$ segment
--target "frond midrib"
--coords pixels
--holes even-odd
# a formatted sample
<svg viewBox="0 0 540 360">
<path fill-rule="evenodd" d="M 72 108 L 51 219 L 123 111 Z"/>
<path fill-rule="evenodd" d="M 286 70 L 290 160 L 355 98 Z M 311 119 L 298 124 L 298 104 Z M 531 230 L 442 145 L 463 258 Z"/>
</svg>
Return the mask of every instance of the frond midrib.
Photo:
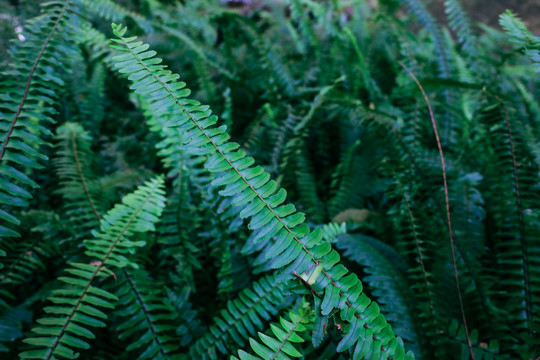
<svg viewBox="0 0 540 360">
<path fill-rule="evenodd" d="M 142 210 L 151 197 L 150 193 L 137 209 L 133 213 L 124 227 L 111 246 L 110 246 L 108 251 L 105 255 L 101 262 L 96 268 L 96 269 L 89 279 L 86 285 L 73 308 L 71 312 L 68 316 L 65 322 L 56 338 L 54 342 L 51 346 L 46 356 L 46 360 L 51 359 L 56 348 L 67 327 L 71 321 L 76 312 L 78 308 L 81 304 L 86 293 L 90 287 L 93 280 L 105 265 L 106 262 L 114 250 L 116 246 L 137 216 Z"/>
<path fill-rule="evenodd" d="M 181 108 L 184 113 L 187 114 L 190 119 L 213 147 L 240 177 L 244 183 L 248 186 L 265 205 L 266 207 L 291 235 L 296 242 L 300 245 L 306 254 L 310 255 L 314 264 L 319 264 L 321 260 L 317 260 L 307 248 L 289 228 L 287 225 L 273 209 L 270 205 L 254 188 L 219 148 L 216 144 L 185 107 L 178 98 L 160 78 L 151 70 L 145 64 L 132 50 L 129 45 L 125 40 L 124 37 L 120 37 L 121 40 L 130 53 L 138 62 L 169 94 Z M 321 271 L 334 287 L 338 289 L 339 296 L 344 297 L 345 295 L 329 274 L 324 269 Z M 344 303 L 350 308 L 354 309 L 354 315 L 357 319 L 361 319 L 359 310 L 354 307 L 347 298 Z M 385 348 L 384 351 L 388 351 Z"/>
</svg>

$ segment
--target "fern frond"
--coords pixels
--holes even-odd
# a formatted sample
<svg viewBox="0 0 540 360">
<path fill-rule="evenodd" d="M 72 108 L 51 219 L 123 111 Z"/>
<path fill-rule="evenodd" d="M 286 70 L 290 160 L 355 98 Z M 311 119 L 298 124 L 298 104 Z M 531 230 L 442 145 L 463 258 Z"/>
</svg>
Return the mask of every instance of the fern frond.
<svg viewBox="0 0 540 360">
<path fill-rule="evenodd" d="M 133 20 L 145 33 L 150 34 L 159 29 L 180 43 L 192 52 L 196 58 L 221 74 L 232 80 L 237 80 L 233 74 L 221 65 L 222 61 L 217 61 L 213 59 L 219 54 L 211 51 L 198 42 L 194 41 L 190 36 L 176 27 L 165 25 L 171 22 L 166 22 L 161 19 L 157 21 L 145 17 L 135 12 L 130 10 L 118 3 L 108 0 L 80 0 L 84 6 L 85 10 L 93 14 L 98 17 L 114 22 L 122 22 L 129 18 Z M 199 61 L 194 61 L 195 66 Z M 187 16 L 183 12 L 181 16 Z M 167 13 L 169 19 L 171 14 Z"/>
<path fill-rule="evenodd" d="M 80 33 L 77 34 L 77 38 L 80 42 L 78 45 L 82 47 L 82 52 L 75 53 L 72 57 L 70 67 L 72 70 L 66 80 L 67 94 L 67 98 L 64 102 L 63 112 L 70 115 L 70 121 L 76 122 L 81 124 L 93 134 L 98 133 L 103 119 L 105 115 L 106 96 L 105 91 L 107 75 L 105 66 L 102 60 L 103 53 L 94 45 L 100 38 L 92 38 L 98 32 L 89 24 L 82 21 Z"/>
<path fill-rule="evenodd" d="M 199 339 L 203 334 L 206 329 L 202 326 L 201 322 L 198 318 L 197 313 L 192 307 L 192 304 L 188 301 L 189 289 L 184 289 L 179 292 L 175 292 L 167 288 L 167 296 L 166 303 L 171 305 L 176 311 L 176 313 L 182 314 L 179 324 L 176 329 L 177 338 L 181 346 L 184 347 L 194 343 L 195 339 Z"/>
<path fill-rule="evenodd" d="M 281 309 L 285 302 L 282 293 L 282 284 L 277 281 L 275 277 L 269 276 L 262 279 L 252 285 L 251 289 L 246 289 L 239 293 L 238 298 L 228 302 L 226 308 L 221 311 L 221 316 L 215 319 L 215 325 L 212 325 L 206 334 L 192 345 L 189 353 L 193 358 L 212 359 L 217 359 L 219 353 L 228 354 L 229 343 L 232 339 L 237 345 L 243 346 L 246 338 L 255 335 L 255 330 L 263 328 L 263 320 L 269 321 L 271 316 L 275 315 Z"/>
<path fill-rule="evenodd" d="M 416 309 L 413 292 L 411 290 L 406 274 L 408 267 L 402 256 L 391 247 L 371 237 L 359 235 L 346 234 L 338 237 L 337 247 L 345 250 L 343 255 L 363 266 L 368 275 L 364 279 L 373 290 L 373 294 L 382 305 L 382 309 L 388 314 L 387 319 L 392 324 L 396 334 L 409 342 L 409 346 L 416 354 L 420 354 L 419 338 L 423 335 L 419 332 L 419 324 L 416 313 Z"/>
<path fill-rule="evenodd" d="M 249 41 L 253 50 L 257 56 L 258 61 L 257 66 L 265 70 L 256 75 L 264 78 L 264 83 L 257 81 L 261 89 L 266 95 L 266 97 L 271 97 L 272 94 L 278 96 L 287 95 L 291 95 L 295 92 L 296 84 L 295 80 L 291 73 L 289 68 L 284 63 L 284 57 L 274 45 L 268 42 L 266 37 L 261 34 L 259 29 L 247 18 L 240 16 L 235 16 L 231 18 L 234 20 L 234 24 L 242 30 Z"/>
<path fill-rule="evenodd" d="M 170 278 L 174 288 L 188 289 L 193 293 L 196 289 L 196 284 L 194 278 L 194 272 L 202 268 L 198 260 L 200 252 L 199 248 L 193 243 L 192 234 L 189 230 L 197 227 L 199 220 L 199 216 L 189 202 L 185 195 L 185 189 L 181 188 L 178 192 L 173 192 L 169 198 L 167 206 L 162 217 L 161 225 L 158 230 L 158 236 L 157 241 L 162 247 L 159 253 L 158 258 L 161 265 L 160 268 L 166 276 Z"/>
<path fill-rule="evenodd" d="M 528 30 L 526 26 L 516 15 L 509 11 L 508 11 L 500 16 L 500 24 L 509 36 L 510 36 L 513 43 L 522 47 L 523 49 L 523 54 L 529 58 L 536 66 L 540 66 L 540 37 L 534 35 Z M 540 72 L 540 69 L 536 70 Z"/>
<path fill-rule="evenodd" d="M 444 327 L 441 321 L 440 310 L 436 302 L 438 297 L 435 291 L 435 280 L 430 267 L 430 260 L 433 256 L 434 238 L 425 225 L 429 222 L 424 214 L 414 204 L 418 201 L 416 193 L 418 189 L 416 184 L 406 184 L 404 179 L 396 175 L 395 182 L 395 188 L 391 190 L 391 196 L 395 196 L 398 201 L 396 207 L 389 212 L 399 232 L 398 235 L 399 239 L 398 246 L 401 252 L 413 259 L 413 265 L 408 270 L 408 277 L 415 285 L 415 296 L 418 300 L 418 316 L 425 319 L 422 324 L 430 339 L 418 339 L 422 341 L 432 341 L 437 348 L 441 345 L 441 339 L 436 334 L 440 333 Z"/>
<path fill-rule="evenodd" d="M 139 187 L 135 192 L 124 197 L 122 203 L 116 206 L 102 217 L 100 232 L 94 232 L 95 238 L 84 242 L 87 250 L 85 254 L 95 260 L 89 264 L 83 263 L 72 263 L 65 275 L 58 278 L 69 287 L 55 290 L 48 299 L 54 304 L 43 309 L 48 315 L 36 321 L 41 325 L 32 329 L 33 335 L 23 341 L 35 348 L 18 354 L 23 359 L 48 359 L 59 358 L 74 359 L 79 356 L 73 349 L 89 349 L 88 339 L 92 339 L 95 335 L 86 327 L 102 327 L 107 316 L 100 308 L 114 308 L 112 301 L 118 298 L 94 285 L 97 277 L 111 275 L 110 267 L 121 269 L 126 266 L 135 266 L 126 256 L 137 247 L 144 246 L 144 242 L 130 240 L 136 232 L 141 233 L 154 230 L 154 225 L 157 221 L 165 204 L 162 178 L 156 178 Z"/>
<path fill-rule="evenodd" d="M 4 289 L 13 288 L 21 285 L 38 272 L 46 269 L 44 261 L 54 255 L 58 255 L 58 251 L 54 251 L 55 243 L 58 239 L 44 239 L 40 236 L 34 236 L 22 233 L 25 235 L 22 241 L 13 242 L 8 248 L 9 254 L 6 259 L 5 268 L 0 274 L 0 284 Z M 28 217 L 32 217 L 39 220 L 42 226 L 50 222 L 54 222 L 54 225 L 58 225 L 58 218 L 54 219 L 46 219 L 50 214 L 43 216 L 35 212 L 30 212 L 27 216 L 23 214 L 22 219 L 29 220 Z M 60 225 L 56 228 L 60 231 Z M 37 228 L 31 229 L 37 232 Z"/>
<path fill-rule="evenodd" d="M 43 138 L 50 134 L 46 124 L 54 122 L 50 115 L 55 113 L 54 105 L 57 97 L 57 92 L 63 83 L 58 74 L 58 67 L 68 56 L 68 49 L 60 44 L 68 39 L 70 33 L 64 26 L 71 0 L 62 2 L 56 1 L 50 3 L 43 14 L 28 23 L 27 40 L 16 48 L 13 57 L 14 61 L 3 74 L 9 80 L 4 82 L 0 94 L 0 203 L 3 207 L 0 211 L 0 238 L 20 236 L 14 228 L 21 223 L 14 213 L 15 209 L 27 206 L 32 196 L 29 190 L 39 186 L 27 175 L 27 170 L 39 169 L 43 167 L 41 163 L 48 158 L 40 150 L 46 143 Z"/>
<path fill-rule="evenodd" d="M 0 309 L 8 308 L 19 305 L 28 299 L 34 290 L 38 288 L 39 280 L 43 279 L 43 275 L 48 278 L 47 274 L 56 272 L 55 268 L 51 266 L 51 259 L 62 258 L 65 241 L 72 237 L 72 228 L 64 222 L 56 212 L 39 210 L 21 212 L 21 221 L 26 225 L 22 234 L 22 238 L 9 244 L 5 267 L 0 273 Z"/>
<path fill-rule="evenodd" d="M 536 192 L 537 183 L 535 179 L 538 172 L 538 168 L 520 133 L 523 131 L 519 120 L 513 118 L 511 111 L 503 100 L 496 98 L 496 102 L 488 103 L 482 110 L 479 116 L 480 121 L 488 127 L 491 140 L 489 144 L 490 158 L 488 170 L 490 185 L 489 191 L 486 197 L 486 202 L 491 209 L 491 217 L 495 220 L 489 230 L 493 232 L 497 263 L 496 267 L 500 277 L 497 288 L 505 292 L 499 296 L 500 307 L 508 310 L 512 315 L 512 321 L 506 324 L 513 330 L 510 336 L 531 337 L 538 323 L 537 309 L 540 296 L 540 289 L 534 281 L 540 261 L 538 256 L 539 242 L 535 234 L 539 226 L 537 211 L 539 202 Z M 538 349 L 538 344 L 532 341 L 527 341 L 529 349 Z M 522 302 L 514 302 L 515 298 L 521 298 Z M 501 346 L 513 345 L 501 343 Z"/>
<path fill-rule="evenodd" d="M 500 321 L 497 313 L 493 310 L 494 306 L 489 301 L 494 295 L 492 288 L 494 284 L 493 280 L 482 266 L 481 262 L 486 250 L 483 225 L 485 218 L 484 200 L 479 189 L 479 184 L 482 179 L 479 173 L 472 173 L 461 176 L 454 181 L 450 188 L 450 200 L 453 205 L 452 214 L 458 252 L 458 268 L 464 289 L 467 289 L 464 296 L 467 298 L 468 312 L 475 315 L 476 324 L 470 326 L 485 332 L 495 333 L 500 332 Z"/>
<path fill-rule="evenodd" d="M 65 123 L 57 129 L 57 138 L 59 141 L 56 152 L 57 156 L 53 161 L 56 168 L 56 172 L 60 180 L 61 188 L 57 191 L 65 198 L 65 213 L 76 228 L 79 237 L 85 237 L 93 229 L 99 226 L 100 213 L 101 206 L 96 200 L 96 196 L 100 190 L 94 180 L 94 175 L 91 170 L 92 166 L 90 158 L 92 153 L 90 148 L 92 140 L 88 132 L 83 129 L 81 125 L 74 123 Z"/>
<path fill-rule="evenodd" d="M 303 356 L 292 343 L 301 343 L 306 340 L 299 335 L 312 330 L 314 318 L 314 313 L 308 302 L 303 301 L 298 310 L 292 310 L 288 315 L 289 321 L 280 316 L 280 324 L 270 324 L 272 333 L 268 335 L 258 331 L 258 335 L 263 344 L 252 338 L 249 339 L 250 345 L 253 350 L 259 357 L 251 355 L 242 350 L 238 353 L 241 360 L 279 359 L 286 360 L 291 357 L 298 358 Z M 237 359 L 233 355 L 230 359 Z"/>
<path fill-rule="evenodd" d="M 153 113 L 159 115 L 170 113 L 176 120 L 175 127 L 184 132 L 187 140 L 186 147 L 195 154 L 209 156 L 205 166 L 208 171 L 219 174 L 212 185 L 224 187 L 219 195 L 233 197 L 233 204 L 244 207 L 240 214 L 242 218 L 252 217 L 248 228 L 257 232 L 256 239 L 268 245 L 265 251 L 266 256 L 273 259 L 272 267 L 282 269 L 279 278 L 290 279 L 296 273 L 301 273 L 322 262 L 324 268 L 314 287 L 325 291 L 321 307 L 322 314 L 327 315 L 335 309 L 341 310 L 344 318 L 355 332 L 368 331 L 374 336 L 368 336 L 359 343 L 359 336 L 350 336 L 338 347 L 343 351 L 355 346 L 360 354 L 365 349 L 371 349 L 376 356 L 398 359 L 413 356 L 406 355 L 402 343 L 397 340 L 377 305 L 362 293 L 362 286 L 357 276 L 338 263 L 340 255 L 327 244 L 318 245 L 321 235 L 320 229 L 311 233 L 305 222 L 304 214 L 296 212 L 292 204 L 282 205 L 286 198 L 286 191 L 279 188 L 261 166 L 253 166 L 254 160 L 246 156 L 237 143 L 231 142 L 224 126 L 215 127 L 217 117 L 211 114 L 209 107 L 187 98 L 190 93 L 183 82 L 177 82 L 179 75 L 174 74 L 161 64 L 161 59 L 154 58 L 156 51 L 147 51 L 149 46 L 133 37 L 125 38 L 126 28 L 113 24 L 113 32 L 117 36 L 115 48 L 124 53 L 116 57 L 118 72 L 129 74 L 133 90 L 147 100 Z M 271 237 L 277 238 L 275 244 L 268 241 Z"/>
<path fill-rule="evenodd" d="M 434 42 L 435 50 L 437 57 L 438 67 L 439 73 L 442 78 L 451 78 L 451 72 L 452 68 L 451 63 L 451 56 L 448 48 L 445 43 L 444 36 L 436 20 L 426 7 L 425 3 L 421 0 L 401 0 L 400 2 L 406 4 L 412 14 L 416 16 L 418 21 L 422 24 L 433 38 Z"/>
<path fill-rule="evenodd" d="M 117 308 L 115 312 L 120 318 L 121 324 L 116 328 L 120 332 L 119 339 L 124 340 L 129 339 L 130 343 L 126 350 L 139 359 L 172 359 L 179 346 L 174 336 L 175 327 L 172 322 L 176 316 L 173 307 L 165 303 L 163 293 L 155 291 L 155 285 L 152 278 L 144 270 L 132 270 L 122 269 L 121 284 L 115 295 L 119 298 Z"/>
<path fill-rule="evenodd" d="M 147 19 L 141 15 L 127 9 L 121 5 L 111 0 L 79 0 L 83 6 L 84 10 L 109 21 L 118 22 L 123 21 L 128 17 L 132 19 L 147 33 L 153 33 L 153 27 Z"/>
<path fill-rule="evenodd" d="M 475 59 L 477 56 L 477 52 L 475 46 L 475 36 L 469 19 L 459 0 L 445 0 L 445 11 L 448 17 L 450 27 L 457 36 L 459 42 L 462 46 L 462 53 L 468 58 Z"/>
</svg>

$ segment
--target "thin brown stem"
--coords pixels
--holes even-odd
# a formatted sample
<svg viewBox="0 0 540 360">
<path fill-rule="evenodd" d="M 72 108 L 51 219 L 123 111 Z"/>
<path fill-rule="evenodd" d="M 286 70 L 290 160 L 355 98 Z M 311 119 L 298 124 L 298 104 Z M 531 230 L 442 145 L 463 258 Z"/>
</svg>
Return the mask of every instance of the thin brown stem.
<svg viewBox="0 0 540 360">
<path fill-rule="evenodd" d="M 420 82 L 414 74 L 405 64 L 400 61 L 397 62 L 399 63 L 411 77 L 419 88 L 428 107 L 429 112 L 439 152 L 442 170 L 445 199 L 446 206 L 447 224 L 451 249 L 454 272 L 461 313 L 469 350 L 472 360 L 475 360 L 475 357 L 469 332 L 464 307 L 459 280 L 453 235 L 451 220 L 449 196 L 445 163 L 444 155 L 433 110 L 428 97 Z"/>
</svg>

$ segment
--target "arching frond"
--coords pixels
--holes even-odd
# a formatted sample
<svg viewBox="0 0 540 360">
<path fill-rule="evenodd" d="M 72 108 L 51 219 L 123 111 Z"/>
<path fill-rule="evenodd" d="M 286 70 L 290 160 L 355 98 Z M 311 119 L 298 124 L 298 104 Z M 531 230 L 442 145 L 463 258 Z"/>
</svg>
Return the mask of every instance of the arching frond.
<svg viewBox="0 0 540 360">
<path fill-rule="evenodd" d="M 32 197 L 31 190 L 39 186 L 29 175 L 27 171 L 44 168 L 42 164 L 47 158 L 42 148 L 47 142 L 43 139 L 50 134 L 49 125 L 54 122 L 51 116 L 56 112 L 55 105 L 59 90 L 63 84 L 58 72 L 60 64 L 64 63 L 65 58 L 69 58 L 69 50 L 59 45 L 65 41 L 69 41 L 70 33 L 65 25 L 71 0 L 49 2 L 42 15 L 28 22 L 25 42 L 17 45 L 13 52 L 13 60 L 3 74 L 10 81 L 3 81 L 0 90 L 0 202 L 2 206 L 0 212 L 0 238 L 20 236 L 15 229 L 20 222 L 15 213 L 16 209 L 26 207 Z"/>
<path fill-rule="evenodd" d="M 161 63 L 161 59 L 154 58 L 156 51 L 148 51 L 149 46 L 139 41 L 135 37 L 125 38 L 126 29 L 113 24 L 113 30 L 117 38 L 115 48 L 124 53 L 116 57 L 118 72 L 130 74 L 129 79 L 133 82 L 132 89 L 147 100 L 150 108 L 154 114 L 171 113 L 175 119 L 175 127 L 184 132 L 187 139 L 186 147 L 195 154 L 209 156 L 205 166 L 208 171 L 219 174 L 212 184 L 223 187 L 219 195 L 233 197 L 233 204 L 245 206 L 239 215 L 244 218 L 251 217 L 249 228 L 258 232 L 258 239 L 267 243 L 266 256 L 273 259 L 272 267 L 281 269 L 282 277 L 286 279 L 303 272 L 322 262 L 324 270 L 314 286 L 324 292 L 324 299 L 321 305 L 322 314 L 327 315 L 336 308 L 343 311 L 345 320 L 351 323 L 351 329 L 368 329 L 373 333 L 361 342 L 349 342 L 347 347 L 339 347 L 343 351 L 354 345 L 360 352 L 365 348 L 375 348 L 377 354 L 383 353 L 398 360 L 413 355 L 406 355 L 402 343 L 398 342 L 376 303 L 370 301 L 362 291 L 362 284 L 354 273 L 348 274 L 348 270 L 339 263 L 339 254 L 328 244 L 316 246 L 321 236 L 320 230 L 310 232 L 306 224 L 304 214 L 295 212 L 293 204 L 282 205 L 287 197 L 284 189 L 278 189 L 277 184 L 261 166 L 253 166 L 254 160 L 246 156 L 237 143 L 231 142 L 224 126 L 216 127 L 217 117 L 211 114 L 209 107 L 187 98 L 190 93 L 183 82 L 177 82 L 179 76 L 166 69 Z M 277 238 L 275 243 L 268 241 L 271 237 Z"/>
<path fill-rule="evenodd" d="M 41 325 L 32 329 L 33 335 L 23 340 L 35 349 L 22 352 L 19 356 L 26 359 L 48 359 L 59 358 L 74 359 L 79 356 L 73 349 L 89 349 L 88 339 L 94 338 L 94 334 L 87 327 L 102 327 L 107 316 L 101 309 L 114 308 L 113 302 L 117 297 L 100 288 L 96 283 L 99 277 L 114 275 L 112 268 L 121 269 L 127 266 L 135 266 L 128 258 L 135 247 L 143 246 L 144 242 L 134 241 L 133 234 L 153 231 L 165 203 L 163 196 L 163 178 L 156 178 L 139 187 L 135 192 L 124 197 L 123 201 L 103 216 L 100 232 L 94 232 L 95 238 L 84 242 L 86 249 L 85 254 L 94 260 L 90 263 L 70 263 L 71 267 L 66 270 L 66 274 L 58 279 L 68 286 L 53 291 L 47 300 L 54 304 L 45 308 L 46 316 L 36 321 Z"/>
</svg>

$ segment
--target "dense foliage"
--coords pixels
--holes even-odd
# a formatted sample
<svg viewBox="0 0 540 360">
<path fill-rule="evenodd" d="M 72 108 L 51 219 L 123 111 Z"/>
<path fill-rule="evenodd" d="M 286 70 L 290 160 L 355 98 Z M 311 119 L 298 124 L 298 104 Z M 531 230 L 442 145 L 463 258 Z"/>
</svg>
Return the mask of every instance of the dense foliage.
<svg viewBox="0 0 540 360">
<path fill-rule="evenodd" d="M 37 7 L 33 1 L 0 1 L 2 71 L 0 78 L 0 358 L 5 359 L 293 359 L 537 359 L 540 355 L 540 108 L 539 103 L 540 37 L 533 35 L 511 11 L 500 16 L 501 31 L 471 22 L 458 0 L 445 0 L 446 26 L 438 22 L 422 0 L 160 1 L 54 0 Z"/>
</svg>

